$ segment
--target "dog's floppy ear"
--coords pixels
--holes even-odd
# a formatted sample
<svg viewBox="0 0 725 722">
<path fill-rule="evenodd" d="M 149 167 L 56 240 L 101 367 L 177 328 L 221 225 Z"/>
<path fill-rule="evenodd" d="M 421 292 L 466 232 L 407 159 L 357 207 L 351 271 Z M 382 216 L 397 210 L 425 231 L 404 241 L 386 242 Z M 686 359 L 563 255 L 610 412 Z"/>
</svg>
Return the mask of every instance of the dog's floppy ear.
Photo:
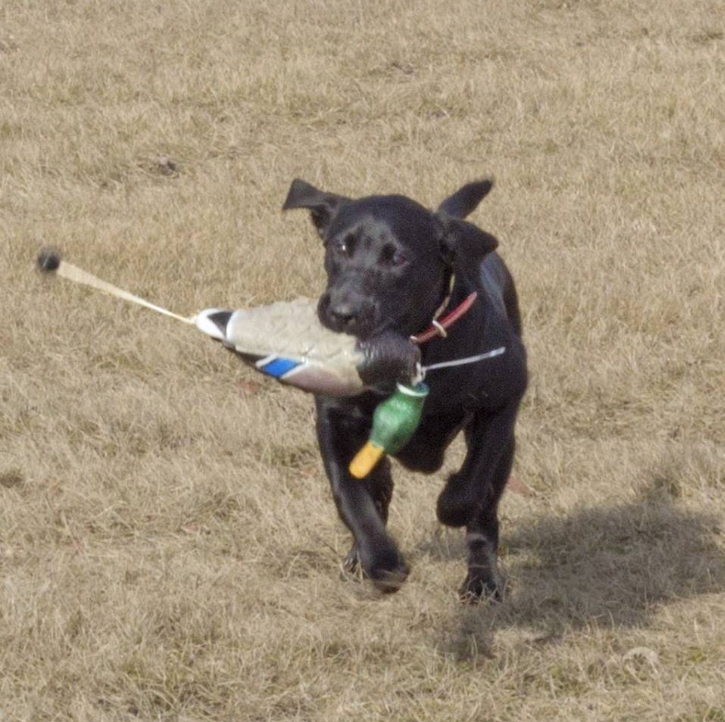
<svg viewBox="0 0 725 722">
<path fill-rule="evenodd" d="M 493 186 L 494 182 L 491 178 L 473 182 L 464 186 L 441 203 L 437 210 L 453 218 L 463 219 L 476 209 L 481 200 L 489 193 Z"/>
<path fill-rule="evenodd" d="M 441 253 L 445 262 L 450 266 L 459 270 L 463 270 L 468 267 L 476 268 L 485 255 L 495 250 L 498 245 L 497 239 L 492 235 L 483 231 L 473 224 L 459 218 L 455 218 L 439 211 L 435 216 L 439 223 Z"/>
<path fill-rule="evenodd" d="M 321 191 L 312 185 L 300 179 L 295 179 L 292 183 L 285 201 L 282 210 L 304 208 L 310 211 L 311 219 L 317 230 L 319 235 L 323 238 L 331 220 L 335 213 L 341 205 L 349 201 L 346 197 Z"/>
</svg>

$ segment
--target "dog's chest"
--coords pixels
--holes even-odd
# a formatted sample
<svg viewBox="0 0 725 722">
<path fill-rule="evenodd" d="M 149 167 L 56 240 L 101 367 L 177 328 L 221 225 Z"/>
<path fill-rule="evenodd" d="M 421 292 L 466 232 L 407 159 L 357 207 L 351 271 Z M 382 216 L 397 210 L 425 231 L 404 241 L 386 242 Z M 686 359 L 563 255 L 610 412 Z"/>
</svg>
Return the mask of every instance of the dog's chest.
<svg viewBox="0 0 725 722">
<path fill-rule="evenodd" d="M 463 320 L 450 330 L 448 337 L 435 339 L 423 348 L 422 361 L 424 367 L 450 363 L 462 363 L 458 365 L 432 369 L 427 372 L 425 380 L 430 389 L 423 415 L 434 415 L 447 414 L 459 411 L 467 413 L 482 409 L 494 409 L 500 407 L 512 392 L 511 384 L 519 375 L 520 342 L 504 329 L 491 323 L 484 325 L 480 318 L 472 317 Z M 486 358 L 489 353 L 498 354 Z"/>
</svg>

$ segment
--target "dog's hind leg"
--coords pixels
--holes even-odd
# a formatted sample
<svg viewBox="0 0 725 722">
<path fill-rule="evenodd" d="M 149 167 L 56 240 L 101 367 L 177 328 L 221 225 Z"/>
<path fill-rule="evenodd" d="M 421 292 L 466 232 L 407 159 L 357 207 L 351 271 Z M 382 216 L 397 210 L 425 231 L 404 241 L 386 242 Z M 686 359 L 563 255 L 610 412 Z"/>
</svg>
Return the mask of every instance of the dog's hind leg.
<svg viewBox="0 0 725 722">
<path fill-rule="evenodd" d="M 513 429 L 516 417 L 518 402 L 495 413 L 477 411 L 465 429 L 467 452 L 464 462 L 460 470 L 450 476 L 438 499 L 437 506 L 437 515 L 440 523 L 453 527 L 467 526 L 479 510 L 489 507 L 489 497 L 499 498 L 494 489 L 500 476 L 499 463 L 502 457 L 513 456 Z M 505 477 L 501 483 L 505 484 Z"/>
<path fill-rule="evenodd" d="M 499 538 L 498 505 L 512 468 L 515 443 L 512 435 L 498 460 L 485 494 L 485 500 L 466 526 L 467 565 L 468 569 L 466 578 L 460 590 L 461 599 L 465 602 L 475 602 L 483 598 L 489 598 L 499 601 L 503 598 L 504 585 L 499 573 L 497 560 Z"/>
</svg>

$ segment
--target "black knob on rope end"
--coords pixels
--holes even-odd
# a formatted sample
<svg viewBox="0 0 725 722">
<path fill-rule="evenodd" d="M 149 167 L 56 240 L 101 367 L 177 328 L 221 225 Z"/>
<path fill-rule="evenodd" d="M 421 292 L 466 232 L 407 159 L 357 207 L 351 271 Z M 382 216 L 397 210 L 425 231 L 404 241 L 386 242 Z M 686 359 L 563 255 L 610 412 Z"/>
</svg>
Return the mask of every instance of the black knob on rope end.
<svg viewBox="0 0 725 722">
<path fill-rule="evenodd" d="M 61 261 L 61 254 L 55 250 L 49 249 L 43 249 L 38 256 L 37 263 L 40 270 L 45 273 L 51 273 L 55 271 L 59 268 Z"/>
</svg>

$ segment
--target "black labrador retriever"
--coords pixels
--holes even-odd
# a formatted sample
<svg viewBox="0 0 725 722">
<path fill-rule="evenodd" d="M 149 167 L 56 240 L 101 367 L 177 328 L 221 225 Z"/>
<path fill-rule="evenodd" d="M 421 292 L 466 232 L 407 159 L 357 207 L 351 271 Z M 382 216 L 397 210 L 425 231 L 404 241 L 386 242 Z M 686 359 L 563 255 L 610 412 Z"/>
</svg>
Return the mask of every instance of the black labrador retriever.
<svg viewBox="0 0 725 722">
<path fill-rule="evenodd" d="M 497 566 L 499 527 L 496 509 L 512 467 L 515 446 L 514 429 L 518 409 L 527 384 L 526 354 L 521 335 L 521 319 L 513 279 L 496 250 L 498 240 L 465 220 L 492 187 L 491 180 L 468 183 L 433 211 L 401 195 L 372 196 L 355 200 L 320 190 L 302 180 L 294 180 L 282 209 L 306 208 L 325 245 L 326 289 L 319 300 L 318 313 L 323 326 L 356 336 L 363 345 L 392 334 L 407 339 L 430 327 L 437 314 L 457 308 L 476 291 L 475 301 L 460 319 L 429 341 L 417 347 L 401 362 L 400 375 L 420 358 L 424 365 L 471 357 L 503 346 L 506 351 L 491 359 L 434 371 L 425 379 L 430 389 L 417 432 L 395 457 L 407 468 L 429 474 L 441 468 L 447 446 L 462 429 L 468 451 L 461 469 L 449 477 L 436 505 L 439 522 L 452 527 L 466 527 L 468 573 L 460 592 L 463 600 L 475 601 L 483 597 L 501 598 L 503 590 Z M 369 437 L 374 409 L 389 390 L 383 385 L 353 398 L 316 397 L 318 441 L 339 514 L 355 539 L 345 563 L 346 569 L 361 569 L 383 591 L 396 591 L 408 575 L 408 567 L 386 527 L 393 486 L 389 461 L 383 459 L 363 481 L 353 478 L 347 469 L 352 458 Z M 383 358 L 381 368 L 366 369 L 371 379 L 390 376 Z"/>
</svg>

